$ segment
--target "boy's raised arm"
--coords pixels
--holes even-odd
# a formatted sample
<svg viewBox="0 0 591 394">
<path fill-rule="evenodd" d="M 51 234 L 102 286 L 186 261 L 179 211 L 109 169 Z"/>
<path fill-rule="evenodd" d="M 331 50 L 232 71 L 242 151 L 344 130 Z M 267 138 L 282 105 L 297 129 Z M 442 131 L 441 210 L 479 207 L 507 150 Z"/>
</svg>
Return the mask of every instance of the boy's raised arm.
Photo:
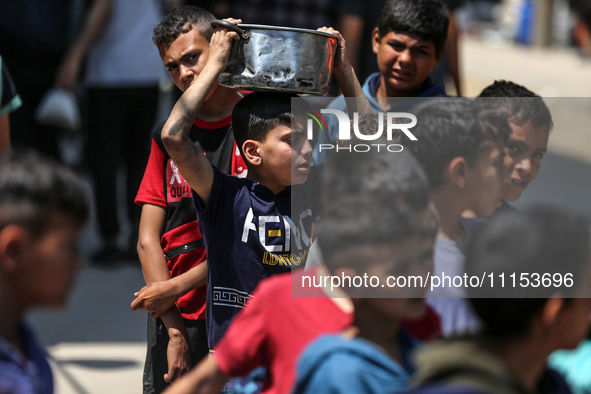
<svg viewBox="0 0 591 394">
<path fill-rule="evenodd" d="M 192 143 L 189 137 L 190 129 L 203 103 L 213 87 L 219 75 L 226 67 L 232 40 L 239 39 L 238 34 L 222 27 L 217 27 L 212 37 L 209 49 L 208 60 L 202 71 L 176 103 L 162 130 L 162 140 L 166 149 L 188 183 L 204 202 L 208 200 L 213 180 L 213 172 L 210 162 L 204 155 L 203 151 Z M 226 19 L 233 23 L 240 23 L 242 20 Z"/>
</svg>

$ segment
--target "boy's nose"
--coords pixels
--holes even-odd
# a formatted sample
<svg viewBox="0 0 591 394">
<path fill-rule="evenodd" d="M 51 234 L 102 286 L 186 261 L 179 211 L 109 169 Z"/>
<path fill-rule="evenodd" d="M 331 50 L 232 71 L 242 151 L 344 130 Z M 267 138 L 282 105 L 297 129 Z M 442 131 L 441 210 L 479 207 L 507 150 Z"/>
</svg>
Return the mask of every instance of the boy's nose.
<svg viewBox="0 0 591 394">
<path fill-rule="evenodd" d="M 518 171 L 528 173 L 531 171 L 531 162 L 529 158 L 528 159 L 524 159 L 517 163 L 516 168 Z"/>
<path fill-rule="evenodd" d="M 412 60 L 412 56 L 409 49 L 406 49 L 401 52 L 400 53 L 398 57 L 399 62 L 404 63 L 410 63 Z"/>
<path fill-rule="evenodd" d="M 180 76 L 182 79 L 186 79 L 193 75 L 193 70 L 192 72 L 191 68 L 181 65 L 180 67 L 179 65 L 180 72 Z"/>
<path fill-rule="evenodd" d="M 309 158 L 311 161 L 313 150 L 309 141 L 309 140 L 306 139 L 302 148 L 301 154 L 308 160 Z"/>
</svg>

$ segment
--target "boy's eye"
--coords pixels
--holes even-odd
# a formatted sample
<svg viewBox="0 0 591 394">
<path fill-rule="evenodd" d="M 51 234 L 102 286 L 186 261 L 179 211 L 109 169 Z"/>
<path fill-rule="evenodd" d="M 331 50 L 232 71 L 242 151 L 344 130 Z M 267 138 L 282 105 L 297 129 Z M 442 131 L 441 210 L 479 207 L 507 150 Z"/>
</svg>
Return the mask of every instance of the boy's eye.
<svg viewBox="0 0 591 394">
<path fill-rule="evenodd" d="M 423 55 L 429 55 L 430 53 L 428 49 L 426 48 L 419 48 L 414 51 L 417 53 Z"/>
<path fill-rule="evenodd" d="M 199 60 L 201 53 L 202 52 L 196 52 L 194 53 L 190 53 L 185 56 L 184 61 L 191 63 L 195 63 Z"/>
<path fill-rule="evenodd" d="M 506 147 L 506 149 L 512 152 L 517 152 L 518 150 L 518 146 L 513 144 L 507 144 Z"/>
<path fill-rule="evenodd" d="M 296 144 L 301 141 L 303 137 L 302 133 L 292 133 L 287 141 L 293 144 Z"/>
<path fill-rule="evenodd" d="M 176 65 L 172 65 L 167 68 L 168 72 L 172 72 L 176 69 Z"/>
<path fill-rule="evenodd" d="M 544 158 L 544 153 L 540 152 L 538 152 L 533 155 L 533 157 L 534 159 L 541 160 Z"/>
</svg>

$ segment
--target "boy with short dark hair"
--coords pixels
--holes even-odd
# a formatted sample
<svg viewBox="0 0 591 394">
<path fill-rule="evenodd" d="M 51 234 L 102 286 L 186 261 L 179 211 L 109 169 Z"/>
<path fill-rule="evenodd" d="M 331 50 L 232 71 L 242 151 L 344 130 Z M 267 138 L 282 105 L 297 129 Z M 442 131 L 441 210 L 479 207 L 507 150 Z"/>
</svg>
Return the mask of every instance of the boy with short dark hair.
<svg viewBox="0 0 591 394">
<path fill-rule="evenodd" d="M 404 205 L 393 202 L 390 196 L 378 192 L 337 196 L 326 208 L 319 226 L 319 242 L 324 255 L 326 264 L 332 275 L 351 277 L 365 277 L 378 278 L 379 282 L 371 287 L 344 286 L 340 288 L 351 297 L 354 305 L 353 324 L 340 335 L 326 335 L 311 343 L 301 356 L 298 365 L 298 375 L 294 393 L 349 392 L 379 393 L 402 391 L 414 369 L 410 354 L 417 343 L 401 326 L 401 320 L 419 318 L 425 312 L 424 288 L 385 287 L 384 283 L 392 277 L 419 277 L 425 280 L 432 267 L 433 242 L 437 226 L 432 211 L 413 212 Z"/>
<path fill-rule="evenodd" d="M 363 86 L 363 94 L 367 97 L 374 112 L 385 112 L 395 108 L 399 110 L 406 106 L 390 98 L 427 97 L 446 96 L 445 90 L 442 84 L 433 84 L 428 76 L 442 57 L 447 35 L 449 20 L 445 6 L 438 0 L 389 0 L 384 6 L 377 26 L 372 33 L 372 45 L 380 71 L 369 76 Z M 338 139 L 338 123 L 333 115 L 327 118 L 328 132 L 320 134 L 314 152 L 314 163 L 319 164 L 326 160 L 328 150 L 319 148 L 321 144 L 333 145 Z M 329 108 L 346 111 L 345 101 L 340 97 L 333 101 Z"/>
<path fill-rule="evenodd" d="M 431 97 L 444 94 L 441 87 L 433 85 L 430 81 L 429 75 L 440 59 L 443 53 L 448 31 L 449 19 L 445 6 L 440 0 L 390 0 L 385 5 L 378 23 L 372 34 L 372 42 L 373 50 L 376 55 L 381 75 L 379 84 L 376 89 L 376 94 L 371 97 Z M 375 84 L 369 77 L 368 84 Z"/>
<path fill-rule="evenodd" d="M 489 288 L 469 288 L 468 293 L 474 310 L 482 321 L 482 330 L 474 338 L 450 340 L 428 346 L 417 357 L 418 370 L 414 382 L 418 387 L 415 393 L 490 393 L 571 393 L 562 376 L 546 367 L 546 359 L 555 349 L 573 349 L 588 333 L 591 302 L 589 298 L 590 268 L 590 222 L 585 218 L 578 217 L 555 208 L 541 207 L 521 215 L 500 215 L 492 219 L 474 238 L 467 250 L 467 275 L 479 275 L 486 271 L 497 278 L 500 273 L 522 272 L 527 273 L 552 273 L 552 286 Z M 504 296 L 520 298 L 489 298 L 492 290 Z M 555 279 L 557 274 L 561 276 L 560 284 Z M 564 281 L 570 274 L 573 282 Z"/>
<path fill-rule="evenodd" d="M 24 317 L 26 312 L 37 306 L 60 307 L 64 305 L 80 264 L 80 258 L 77 245 L 79 231 L 86 220 L 89 208 L 85 189 L 71 171 L 32 152 L 5 152 L 0 157 L 0 316 L 0 393 L 53 393 L 53 379 L 44 351 Z"/>
<path fill-rule="evenodd" d="M 218 26 L 212 37 L 208 61 L 196 80 L 187 90 L 176 104 L 162 131 L 164 145 L 194 192 L 194 198 L 208 254 L 207 290 L 208 294 L 207 312 L 208 340 L 210 349 L 219 341 L 233 318 L 243 306 L 260 280 L 270 275 L 291 270 L 292 266 L 303 264 L 310 244 L 312 222 L 317 217 L 319 205 L 315 200 L 319 177 L 317 171 L 310 168 L 312 151 L 304 130 L 291 130 L 291 95 L 272 93 L 253 93 L 238 103 L 233 112 L 235 135 L 238 147 L 248 167 L 247 179 L 227 177 L 209 163 L 199 148 L 189 142 L 188 133 L 192 119 L 210 93 L 218 76 L 226 67 L 232 40 L 238 39 L 238 34 Z M 343 44 L 340 35 L 333 72 L 349 96 L 361 96 L 361 89 L 349 64 L 344 59 Z M 339 33 L 331 29 L 322 29 L 330 33 Z M 240 20 L 227 19 L 236 24 Z"/>
<path fill-rule="evenodd" d="M 444 273 L 449 276 L 463 275 L 464 270 L 464 247 L 480 219 L 462 219 L 462 213 L 469 208 L 482 218 L 491 214 L 500 203 L 500 195 L 503 183 L 503 166 L 504 144 L 510 132 L 506 119 L 492 112 L 479 112 L 471 101 L 460 98 L 435 98 L 426 102 L 416 108 L 417 125 L 412 130 L 418 140 L 408 145 L 429 178 L 433 204 L 439 218 L 439 231 L 435 242 L 434 263 L 434 276 L 440 276 Z M 460 298 L 465 296 L 463 289 L 447 287 L 434 289 L 429 295 L 429 302 L 440 315 L 444 336 L 469 331 L 477 326 L 478 322 L 466 301 Z"/>
<path fill-rule="evenodd" d="M 162 122 L 153 135 L 150 157 L 135 202 L 143 207 L 139 231 L 138 252 L 147 286 L 135 294 L 136 298 L 131 305 L 132 309 L 143 309 L 154 313 L 148 320 L 148 347 L 144 375 L 144 393 L 160 392 L 173 381 L 208 354 L 205 317 L 207 259 L 203 237 L 200 233 L 190 187 L 165 149 L 161 138 Z M 183 91 L 193 84 L 207 61 L 214 17 L 211 13 L 199 7 L 186 6 L 169 13 L 154 30 L 153 38 L 164 64 L 178 88 Z M 238 153 L 231 130 L 233 106 L 244 96 L 239 92 L 215 83 L 211 93 L 193 119 L 189 134 L 190 141 L 202 149 L 211 163 L 226 174 L 246 176 L 246 165 Z"/>
<path fill-rule="evenodd" d="M 516 201 L 522 193 L 537 176 L 541 166 L 541 161 L 546 153 L 549 134 L 553 126 L 551 113 L 541 97 L 522 86 L 509 81 L 500 80 L 485 88 L 480 94 L 476 102 L 480 105 L 487 108 L 496 108 L 506 115 L 511 129 L 511 133 L 505 147 L 505 156 L 504 163 L 509 178 L 507 183 L 503 186 L 501 211 L 506 210 L 512 211 L 516 210 L 508 202 Z"/>
</svg>

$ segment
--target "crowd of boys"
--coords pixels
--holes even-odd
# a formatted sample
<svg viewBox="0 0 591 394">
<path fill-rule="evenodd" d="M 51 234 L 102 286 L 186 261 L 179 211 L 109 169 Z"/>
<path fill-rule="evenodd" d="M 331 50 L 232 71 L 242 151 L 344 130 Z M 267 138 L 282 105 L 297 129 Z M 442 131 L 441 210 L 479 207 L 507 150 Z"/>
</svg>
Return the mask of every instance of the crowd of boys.
<svg viewBox="0 0 591 394">
<path fill-rule="evenodd" d="M 335 99 L 332 108 L 359 113 L 358 130 L 367 136 L 383 125 L 377 112 L 410 110 L 419 121 L 411 130 L 417 141 L 409 143 L 396 134 L 392 138 L 406 148 L 400 153 L 319 152 L 308 140 L 302 119 L 292 112 L 292 94 L 241 92 L 219 85 L 216 79 L 225 68 L 236 32 L 211 25 L 214 16 L 199 7 L 181 7 L 166 16 L 154 30 L 153 40 L 174 82 L 183 93 L 166 120 L 154 133 L 149 161 L 135 202 L 142 206 L 138 252 L 147 285 L 136 293 L 131 308 L 149 311 L 147 354 L 143 380 L 143 393 L 235 392 L 296 393 L 414 392 L 419 393 L 569 393 L 565 378 L 547 366 L 546 359 L 556 349 L 573 348 L 587 335 L 591 306 L 589 295 L 590 221 L 547 206 L 523 213 L 510 205 L 537 176 L 553 123 L 543 99 L 513 82 L 496 81 L 474 100 L 446 96 L 444 88 L 431 82 L 428 76 L 442 56 L 448 27 L 447 11 L 439 0 L 389 0 L 371 39 L 380 71 L 361 85 L 347 59 L 345 41 L 336 29 L 324 27 L 319 30 L 337 35 L 337 45 L 333 73 L 344 97 L 365 98 L 354 102 Z M 8 153 L 0 167 L 0 309 L 9 320 L 0 333 L 0 394 L 27 381 L 31 392 L 51 392 L 51 374 L 22 316 L 32 305 L 61 303 L 78 260 L 72 245 L 86 216 L 86 199 L 65 170 L 32 156 Z M 337 275 L 378 277 L 383 284 L 391 276 L 477 275 L 488 270 L 529 272 L 558 265 L 576 278 L 572 286 L 562 284 L 536 293 L 535 299 L 518 292 L 507 298 L 486 298 L 477 289 L 444 287 L 427 292 L 424 288 L 332 286 L 328 284 L 304 287 L 304 277 L 314 280 Z M 42 277 L 52 257 L 60 274 L 40 287 L 28 276 Z M 331 123 L 317 144 L 337 144 L 337 126 Z M 34 175 L 32 188 L 17 176 L 27 171 Z M 52 174 L 38 173 L 44 165 Z"/>
</svg>

